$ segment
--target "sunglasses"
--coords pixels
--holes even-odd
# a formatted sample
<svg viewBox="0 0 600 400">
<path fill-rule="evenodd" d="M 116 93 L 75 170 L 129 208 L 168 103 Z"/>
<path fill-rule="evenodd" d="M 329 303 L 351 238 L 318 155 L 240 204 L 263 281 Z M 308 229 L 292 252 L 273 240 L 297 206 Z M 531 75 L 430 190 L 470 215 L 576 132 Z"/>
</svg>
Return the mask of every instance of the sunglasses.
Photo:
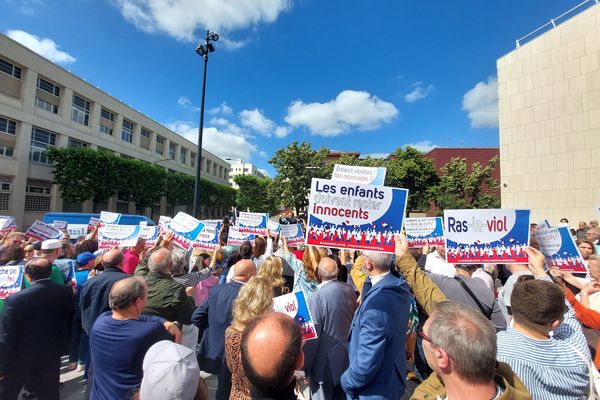
<svg viewBox="0 0 600 400">
<path fill-rule="evenodd" d="M 419 329 L 417 332 L 417 336 L 423 340 L 428 341 L 426 342 L 432 343 L 431 337 L 430 339 L 425 333 L 424 333 L 422 329 Z"/>
</svg>

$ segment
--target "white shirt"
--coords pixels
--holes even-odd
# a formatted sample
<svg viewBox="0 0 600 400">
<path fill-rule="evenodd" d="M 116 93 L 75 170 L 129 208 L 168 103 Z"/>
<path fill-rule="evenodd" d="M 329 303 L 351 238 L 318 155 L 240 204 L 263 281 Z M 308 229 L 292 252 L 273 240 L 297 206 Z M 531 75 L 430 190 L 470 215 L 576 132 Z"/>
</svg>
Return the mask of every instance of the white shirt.
<svg viewBox="0 0 600 400">
<path fill-rule="evenodd" d="M 369 278 L 371 279 L 372 287 L 373 287 L 382 280 L 385 276 L 389 274 L 390 273 L 389 271 L 381 275 L 374 277 Z"/>
<path fill-rule="evenodd" d="M 452 278 L 456 275 L 456 271 L 454 265 L 448 263 L 435 251 L 429 254 L 428 254 L 426 259 L 425 270 L 431 273 L 446 276 Z"/>
<path fill-rule="evenodd" d="M 328 280 L 324 281 L 316 286 L 318 287 L 316 288 L 320 289 L 327 284 L 331 282 L 336 280 L 336 278 L 335 278 Z"/>
</svg>

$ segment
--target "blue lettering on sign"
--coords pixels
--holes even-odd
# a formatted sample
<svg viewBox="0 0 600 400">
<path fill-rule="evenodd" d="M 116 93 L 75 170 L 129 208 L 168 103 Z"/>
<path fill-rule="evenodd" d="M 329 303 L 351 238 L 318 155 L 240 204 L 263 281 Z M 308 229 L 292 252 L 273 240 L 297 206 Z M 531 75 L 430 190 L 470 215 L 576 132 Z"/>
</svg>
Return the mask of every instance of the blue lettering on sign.
<svg viewBox="0 0 600 400">
<path fill-rule="evenodd" d="M 456 232 L 460 233 L 467 232 L 472 229 L 476 232 L 481 232 L 485 226 L 488 232 L 500 232 L 504 231 L 508 229 L 507 220 L 506 216 L 502 217 L 504 218 L 498 219 L 495 217 L 491 220 L 487 220 L 484 224 L 481 220 L 476 220 L 473 217 L 471 223 L 465 220 L 457 220 L 453 217 L 448 217 L 448 232 Z"/>
</svg>

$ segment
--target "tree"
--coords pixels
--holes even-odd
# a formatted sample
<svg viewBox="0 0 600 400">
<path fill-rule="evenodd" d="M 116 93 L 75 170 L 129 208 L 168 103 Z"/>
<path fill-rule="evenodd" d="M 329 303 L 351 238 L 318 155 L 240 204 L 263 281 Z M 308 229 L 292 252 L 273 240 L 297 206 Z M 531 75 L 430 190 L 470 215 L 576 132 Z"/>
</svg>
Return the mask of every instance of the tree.
<svg viewBox="0 0 600 400">
<path fill-rule="evenodd" d="M 324 148 L 317 150 L 313 150 L 308 142 L 302 142 L 300 145 L 296 140 L 286 147 L 277 151 L 269 161 L 274 167 L 277 172 L 273 185 L 274 192 L 282 201 L 284 205 L 295 207 L 296 211 L 300 212 L 305 210 L 308 204 L 308 194 L 310 190 L 311 180 L 313 177 L 320 178 L 326 177 L 326 170 L 324 161 L 325 157 L 328 153 L 328 149 Z"/>
<path fill-rule="evenodd" d="M 499 160 L 497 156 L 489 161 L 484 168 L 480 163 L 476 162 L 472 164 L 471 172 L 469 174 L 465 158 L 454 158 L 442 168 L 442 173 L 439 184 L 436 190 L 436 204 L 440 209 L 485 208 L 496 208 L 500 207 L 500 202 L 497 197 L 493 193 L 499 190 L 499 182 L 493 178 L 492 174 Z"/>
<path fill-rule="evenodd" d="M 233 178 L 235 182 L 239 187 L 236 198 L 236 205 L 239 210 L 245 211 L 246 209 L 257 212 L 266 212 L 273 214 L 277 209 L 277 205 L 274 197 L 270 190 L 270 187 L 272 180 L 268 178 L 261 178 L 251 175 L 238 175 Z"/>
</svg>

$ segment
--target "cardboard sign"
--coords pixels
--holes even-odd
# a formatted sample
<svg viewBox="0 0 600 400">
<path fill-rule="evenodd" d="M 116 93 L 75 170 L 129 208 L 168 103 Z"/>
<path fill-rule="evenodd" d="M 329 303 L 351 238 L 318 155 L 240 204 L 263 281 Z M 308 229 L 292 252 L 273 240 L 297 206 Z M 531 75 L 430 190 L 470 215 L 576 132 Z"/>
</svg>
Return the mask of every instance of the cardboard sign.
<svg viewBox="0 0 600 400">
<path fill-rule="evenodd" d="M 306 238 L 306 244 L 344 249 L 369 250 L 393 253 L 394 249 L 393 235 L 401 232 L 407 202 L 408 190 L 381 186 L 363 185 L 313 178 L 309 200 L 309 211 Z"/>
<path fill-rule="evenodd" d="M 14 217 L 7 216 L 4 216 L 0 217 L 0 233 L 4 234 L 16 229 L 16 222 Z"/>
<path fill-rule="evenodd" d="M 156 226 L 140 225 L 140 237 L 144 239 L 146 248 L 150 248 L 154 247 L 159 236 L 158 227 Z"/>
<path fill-rule="evenodd" d="M 227 242 L 227 245 L 240 245 L 246 241 L 254 241 L 255 235 L 253 234 L 240 232 L 239 228 L 236 226 L 230 226 L 229 231 Z"/>
<path fill-rule="evenodd" d="M 307 303 L 306 296 L 303 291 L 298 291 L 273 298 L 273 307 L 274 311 L 283 313 L 291 317 L 300 326 L 303 340 L 308 340 L 317 338 L 317 336 L 313 320 Z"/>
<path fill-rule="evenodd" d="M 215 249 L 219 243 L 220 221 L 215 226 L 209 221 L 204 227 L 196 239 L 193 243 L 192 248 L 197 249 L 207 250 L 211 251 Z"/>
<path fill-rule="evenodd" d="M 141 227 L 138 225 L 125 225 L 107 224 L 100 227 L 98 231 L 98 243 L 100 249 L 107 249 L 115 247 L 132 247 L 136 245 L 141 232 Z"/>
<path fill-rule="evenodd" d="M 267 223 L 269 215 L 268 213 L 239 212 L 239 214 L 236 223 L 238 227 L 240 232 L 245 233 L 249 233 L 257 235 L 265 235 L 266 233 Z"/>
<path fill-rule="evenodd" d="M 270 235 L 275 237 L 276 236 L 280 233 L 281 228 L 281 224 L 277 222 L 270 220 L 268 220 L 267 223 L 267 228 L 269 229 L 270 233 Z"/>
<path fill-rule="evenodd" d="M 349 165 L 335 164 L 331 180 L 378 186 L 383 186 L 385 181 L 386 171 L 386 167 L 347 166 Z"/>
<path fill-rule="evenodd" d="M 176 245 L 187 251 L 191 248 L 193 243 L 201 232 L 205 225 L 200 221 L 193 217 L 183 212 L 179 212 L 169 223 L 167 229 L 174 232 L 174 234 L 172 242 Z"/>
<path fill-rule="evenodd" d="M 67 230 L 68 228 L 68 224 L 66 221 L 54 220 L 52 224 L 54 227 L 60 230 Z"/>
<path fill-rule="evenodd" d="M 446 262 L 454 264 L 475 264 L 488 263 L 492 264 L 527 263 L 528 259 L 524 249 L 529 243 L 530 210 L 498 209 L 475 209 L 471 210 L 444 210 L 444 229 L 446 241 Z"/>
<path fill-rule="evenodd" d="M 51 225 L 37 220 L 31 226 L 25 233 L 25 236 L 39 241 L 43 241 L 49 239 L 60 239 L 62 235 L 62 232 Z"/>
<path fill-rule="evenodd" d="M 566 272 L 572 272 L 583 273 L 587 272 L 584 261 L 570 232 L 568 227 L 561 226 L 561 227 L 550 228 L 546 227 L 538 230 L 536 234 L 536 239 L 540 247 L 540 250 L 546 258 L 546 264 L 548 268 L 555 267 Z"/>
<path fill-rule="evenodd" d="M 404 225 L 407 240 L 410 248 L 421 248 L 426 245 L 433 246 L 440 246 L 445 244 L 443 228 L 443 217 L 433 217 L 431 218 L 406 218 Z"/>
<path fill-rule="evenodd" d="M 292 224 L 290 225 L 283 225 L 281 228 L 281 235 L 286 238 L 286 240 L 289 246 L 297 246 L 300 244 L 304 244 L 304 235 L 301 224 Z"/>
<path fill-rule="evenodd" d="M 23 278 L 23 266 L 5 266 L 0 269 L 0 299 L 4 299 L 13 294 L 18 293 L 21 289 L 22 282 Z"/>
</svg>

